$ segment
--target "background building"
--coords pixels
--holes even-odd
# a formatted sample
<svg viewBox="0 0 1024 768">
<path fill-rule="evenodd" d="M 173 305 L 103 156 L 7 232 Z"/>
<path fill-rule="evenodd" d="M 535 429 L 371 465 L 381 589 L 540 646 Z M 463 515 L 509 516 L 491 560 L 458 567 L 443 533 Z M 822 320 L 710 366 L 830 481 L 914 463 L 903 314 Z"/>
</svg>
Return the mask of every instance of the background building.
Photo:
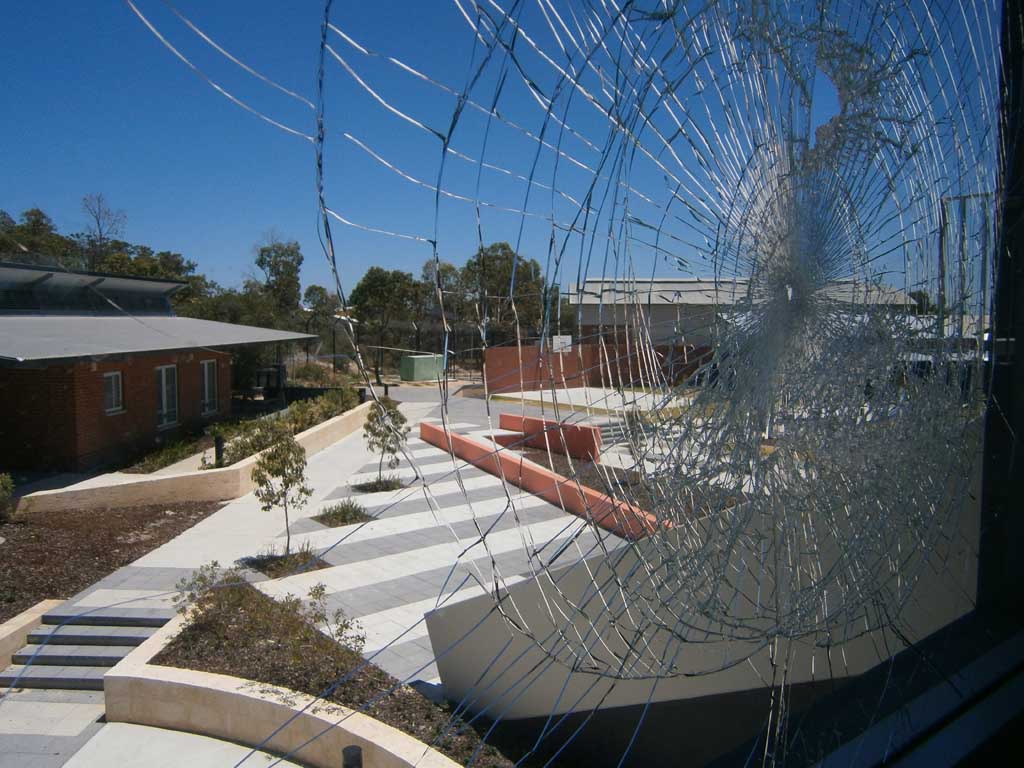
<svg viewBox="0 0 1024 768">
<path fill-rule="evenodd" d="M 61 271 L 45 267 L 0 263 L 0 400 L 7 405 L 0 417 L 0 465 L 4 470 L 85 469 L 126 459 L 143 449 L 230 414 L 232 382 L 230 347 L 309 340 L 316 337 L 304 334 L 174 316 L 168 298 L 186 284 L 174 281 Z"/>
</svg>

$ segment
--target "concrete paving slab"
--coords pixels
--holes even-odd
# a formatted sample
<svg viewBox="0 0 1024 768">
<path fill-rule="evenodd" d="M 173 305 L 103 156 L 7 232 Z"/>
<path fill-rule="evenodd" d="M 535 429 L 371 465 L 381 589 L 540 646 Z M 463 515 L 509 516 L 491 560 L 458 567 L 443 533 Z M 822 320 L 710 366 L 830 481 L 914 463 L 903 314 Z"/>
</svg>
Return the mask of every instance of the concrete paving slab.
<svg viewBox="0 0 1024 768">
<path fill-rule="evenodd" d="M 122 723 L 109 723 L 80 749 L 66 764 L 67 768 L 108 768 L 113 765 L 122 768 L 178 768 L 185 763 L 191 768 L 220 768 L 237 764 L 250 753 L 250 749 L 240 745 L 193 734 Z M 247 759 L 245 766 L 267 766 L 274 765 L 295 767 L 299 764 L 288 761 L 275 762 L 279 758 L 264 752 L 258 752 Z"/>
</svg>

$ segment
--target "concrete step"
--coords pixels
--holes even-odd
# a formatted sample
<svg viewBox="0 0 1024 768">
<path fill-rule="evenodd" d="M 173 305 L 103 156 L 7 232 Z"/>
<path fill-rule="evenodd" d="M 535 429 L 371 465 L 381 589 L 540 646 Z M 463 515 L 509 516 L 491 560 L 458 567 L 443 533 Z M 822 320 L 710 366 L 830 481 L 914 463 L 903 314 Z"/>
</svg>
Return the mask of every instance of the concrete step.
<svg viewBox="0 0 1024 768">
<path fill-rule="evenodd" d="M 175 615 L 173 610 L 141 608 L 134 609 L 130 608 L 98 609 L 86 613 L 87 609 L 63 607 L 42 616 L 42 624 L 49 625 L 99 626 L 116 627 L 149 627 L 158 628 L 164 625 Z"/>
<path fill-rule="evenodd" d="M 62 626 L 42 625 L 29 632 L 27 640 L 30 644 L 93 646 L 138 646 L 152 635 L 155 629 L 151 627 L 67 625 Z"/>
<path fill-rule="evenodd" d="M 119 661 L 132 650 L 134 646 L 56 645 L 34 645 L 30 644 L 13 654 L 11 659 L 14 664 L 40 666 L 111 667 Z"/>
<path fill-rule="evenodd" d="M 15 686 L 25 688 L 90 690 L 103 691 L 103 676 L 108 669 L 107 667 L 85 666 L 54 666 L 36 665 L 26 666 L 14 664 L 0 671 L 0 688 Z"/>
</svg>

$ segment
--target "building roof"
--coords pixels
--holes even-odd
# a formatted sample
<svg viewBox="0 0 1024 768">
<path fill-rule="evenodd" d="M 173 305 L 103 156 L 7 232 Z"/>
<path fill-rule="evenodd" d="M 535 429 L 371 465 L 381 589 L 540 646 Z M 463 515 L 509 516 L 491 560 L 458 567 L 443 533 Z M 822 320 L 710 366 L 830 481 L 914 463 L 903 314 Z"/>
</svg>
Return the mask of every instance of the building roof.
<svg viewBox="0 0 1024 768">
<path fill-rule="evenodd" d="M 0 315 L 0 361 L 15 362 L 51 361 L 200 348 L 215 348 L 265 343 L 313 340 L 317 336 L 192 318 L 162 315 L 27 314 Z"/>
<path fill-rule="evenodd" d="M 567 295 L 571 304 L 629 304 L 729 306 L 747 301 L 749 280 L 744 279 L 664 278 L 649 280 L 619 280 L 592 278 L 583 281 L 581 293 L 576 287 Z M 824 293 L 827 298 L 837 302 L 861 305 L 894 305 L 911 306 L 916 304 L 905 292 L 891 286 L 844 280 L 838 280 L 825 284 Z"/>
</svg>

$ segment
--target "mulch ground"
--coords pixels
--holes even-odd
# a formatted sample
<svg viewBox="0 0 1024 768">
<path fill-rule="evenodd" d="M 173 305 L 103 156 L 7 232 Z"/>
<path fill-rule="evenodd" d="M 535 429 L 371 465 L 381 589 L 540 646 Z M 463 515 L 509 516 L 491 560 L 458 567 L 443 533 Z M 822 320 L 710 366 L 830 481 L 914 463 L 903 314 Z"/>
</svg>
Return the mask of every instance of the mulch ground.
<svg viewBox="0 0 1024 768">
<path fill-rule="evenodd" d="M 127 565 L 191 527 L 220 508 L 222 502 L 196 502 L 168 505 L 132 507 L 109 510 L 83 510 L 73 509 L 24 515 L 0 524 L 0 539 L 6 539 L 0 546 L 0 621 L 4 621 L 44 599 L 62 599 L 70 597 L 121 567 Z"/>
<path fill-rule="evenodd" d="M 308 621 L 298 600 L 275 601 L 245 583 L 235 586 L 222 586 L 205 593 L 203 609 L 192 614 L 190 623 L 154 659 L 152 663 L 234 676 L 315 696 L 357 710 L 428 743 L 463 765 L 476 753 L 473 765 L 482 768 L 511 768 L 515 763 L 489 744 L 481 745 L 481 733 L 490 723 L 467 725 L 458 719 L 452 720 L 450 707 L 434 703 L 363 658 L 359 652 L 326 636 Z M 226 583 L 238 584 L 237 578 Z"/>
</svg>

